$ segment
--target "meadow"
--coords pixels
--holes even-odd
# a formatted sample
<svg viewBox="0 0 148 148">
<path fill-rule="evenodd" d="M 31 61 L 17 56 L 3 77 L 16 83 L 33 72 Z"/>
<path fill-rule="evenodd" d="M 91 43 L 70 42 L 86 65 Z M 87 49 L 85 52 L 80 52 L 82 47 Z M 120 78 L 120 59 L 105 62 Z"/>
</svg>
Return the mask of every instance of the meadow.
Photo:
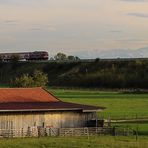
<svg viewBox="0 0 148 148">
<path fill-rule="evenodd" d="M 78 90 L 58 89 L 49 89 L 51 88 L 47 89 L 63 101 L 67 101 L 69 102 L 85 104 L 89 105 L 102 106 L 107 108 L 102 112 L 98 115 L 104 118 L 119 119 L 144 118 L 148 118 L 148 94 L 145 93 L 141 94 L 124 93 L 120 92 L 103 91 L 93 90 Z"/>
<path fill-rule="evenodd" d="M 132 123 L 128 122 L 120 124 L 119 123 L 111 124 L 114 126 L 119 126 L 128 127 L 138 131 L 139 135 L 148 135 L 148 94 L 144 93 L 139 94 L 135 93 L 124 93 L 116 91 L 106 91 L 90 90 L 86 90 L 82 89 L 82 90 L 77 89 L 79 90 L 58 89 L 54 89 L 48 88 L 48 90 L 63 101 L 91 105 L 107 107 L 104 111 L 98 113 L 98 117 L 101 119 L 107 119 L 118 120 L 125 119 L 123 120 L 137 119 L 142 120 L 140 119 L 144 119 L 147 121 L 134 122 Z"/>
<path fill-rule="evenodd" d="M 86 138 L 88 137 L 53 137 L 35 138 L 9 139 L 1 139 L 0 142 L 0 148 L 148 148 L 148 137 L 138 137 L 140 138 L 136 141 L 137 140 L 133 137 L 120 137 L 102 136 L 93 136 L 93 137 Z"/>
</svg>

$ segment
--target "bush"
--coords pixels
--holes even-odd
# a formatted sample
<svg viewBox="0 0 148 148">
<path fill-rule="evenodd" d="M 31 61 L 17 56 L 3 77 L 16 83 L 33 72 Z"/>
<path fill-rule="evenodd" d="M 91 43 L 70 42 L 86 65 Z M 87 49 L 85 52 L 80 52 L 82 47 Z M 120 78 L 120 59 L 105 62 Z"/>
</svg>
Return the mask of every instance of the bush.
<svg viewBox="0 0 148 148">
<path fill-rule="evenodd" d="M 27 75 L 29 74 L 24 74 L 20 77 L 15 79 L 12 83 L 13 86 L 16 87 L 43 87 L 48 83 L 48 79 L 47 74 L 44 74 L 43 72 L 36 70 L 33 74 L 33 76 Z"/>
</svg>

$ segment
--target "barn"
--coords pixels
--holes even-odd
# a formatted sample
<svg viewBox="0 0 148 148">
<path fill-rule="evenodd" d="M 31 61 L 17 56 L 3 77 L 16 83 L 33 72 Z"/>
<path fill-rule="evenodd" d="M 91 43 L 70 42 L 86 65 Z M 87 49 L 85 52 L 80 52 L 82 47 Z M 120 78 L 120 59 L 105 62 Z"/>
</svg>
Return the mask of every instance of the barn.
<svg viewBox="0 0 148 148">
<path fill-rule="evenodd" d="M 11 129 L 28 129 L 28 127 L 45 127 L 64 128 L 85 127 L 87 127 L 87 123 L 92 120 L 96 119 L 96 113 L 103 110 L 104 109 L 103 107 L 99 107 L 79 104 L 64 102 L 60 100 L 52 94 L 46 90 L 42 88 L 38 87 L 40 88 L 0 88 L 0 129 L 10 130 Z"/>
</svg>

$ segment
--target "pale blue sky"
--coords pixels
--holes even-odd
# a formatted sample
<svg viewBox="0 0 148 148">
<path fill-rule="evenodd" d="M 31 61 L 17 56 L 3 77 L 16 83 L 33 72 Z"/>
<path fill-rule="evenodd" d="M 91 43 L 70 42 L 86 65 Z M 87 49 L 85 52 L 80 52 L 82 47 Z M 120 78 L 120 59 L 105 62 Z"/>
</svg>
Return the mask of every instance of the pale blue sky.
<svg viewBox="0 0 148 148">
<path fill-rule="evenodd" d="M 148 46 L 148 0 L 0 0 L 0 52 L 34 51 L 37 50 L 45 50 L 49 51 L 52 55 L 59 51 L 67 52 L 65 53 L 70 54 L 82 54 L 86 52 L 89 53 L 97 51 L 105 50 L 118 49 L 130 49 L 132 50 Z"/>
</svg>

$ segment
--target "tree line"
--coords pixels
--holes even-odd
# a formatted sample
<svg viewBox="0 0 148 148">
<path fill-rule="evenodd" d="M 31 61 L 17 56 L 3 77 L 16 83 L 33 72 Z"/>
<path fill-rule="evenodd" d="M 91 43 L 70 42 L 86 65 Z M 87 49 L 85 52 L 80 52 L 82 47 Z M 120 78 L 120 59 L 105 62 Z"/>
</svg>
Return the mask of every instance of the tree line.
<svg viewBox="0 0 148 148">
<path fill-rule="evenodd" d="M 50 58 L 50 60 L 55 61 L 62 61 L 60 62 L 65 61 L 78 61 L 81 59 L 77 56 L 69 55 L 64 54 L 66 53 L 58 52 L 55 56 Z"/>
<path fill-rule="evenodd" d="M 23 63 L 19 62 L 19 63 L 14 62 L 6 63 L 0 63 L 0 84 L 5 84 L 9 85 L 13 84 L 18 87 L 23 84 L 23 88 L 29 85 L 34 86 L 44 86 L 46 82 L 46 84 L 50 86 L 60 86 L 73 87 L 106 88 L 141 88 L 148 89 L 148 60 L 143 60 L 121 61 L 105 61 L 95 60 L 97 61 L 89 62 L 85 61 L 85 62 L 81 61 L 75 62 L 55 62 L 57 61 L 49 62 L 43 62 L 39 63 L 39 62 L 35 63 L 29 62 Z M 39 84 L 39 80 L 41 83 L 44 77 L 44 83 Z M 35 72 L 36 70 L 41 72 Z M 37 75 L 43 77 L 37 77 Z M 24 82 L 25 79 L 28 82 Z"/>
</svg>

